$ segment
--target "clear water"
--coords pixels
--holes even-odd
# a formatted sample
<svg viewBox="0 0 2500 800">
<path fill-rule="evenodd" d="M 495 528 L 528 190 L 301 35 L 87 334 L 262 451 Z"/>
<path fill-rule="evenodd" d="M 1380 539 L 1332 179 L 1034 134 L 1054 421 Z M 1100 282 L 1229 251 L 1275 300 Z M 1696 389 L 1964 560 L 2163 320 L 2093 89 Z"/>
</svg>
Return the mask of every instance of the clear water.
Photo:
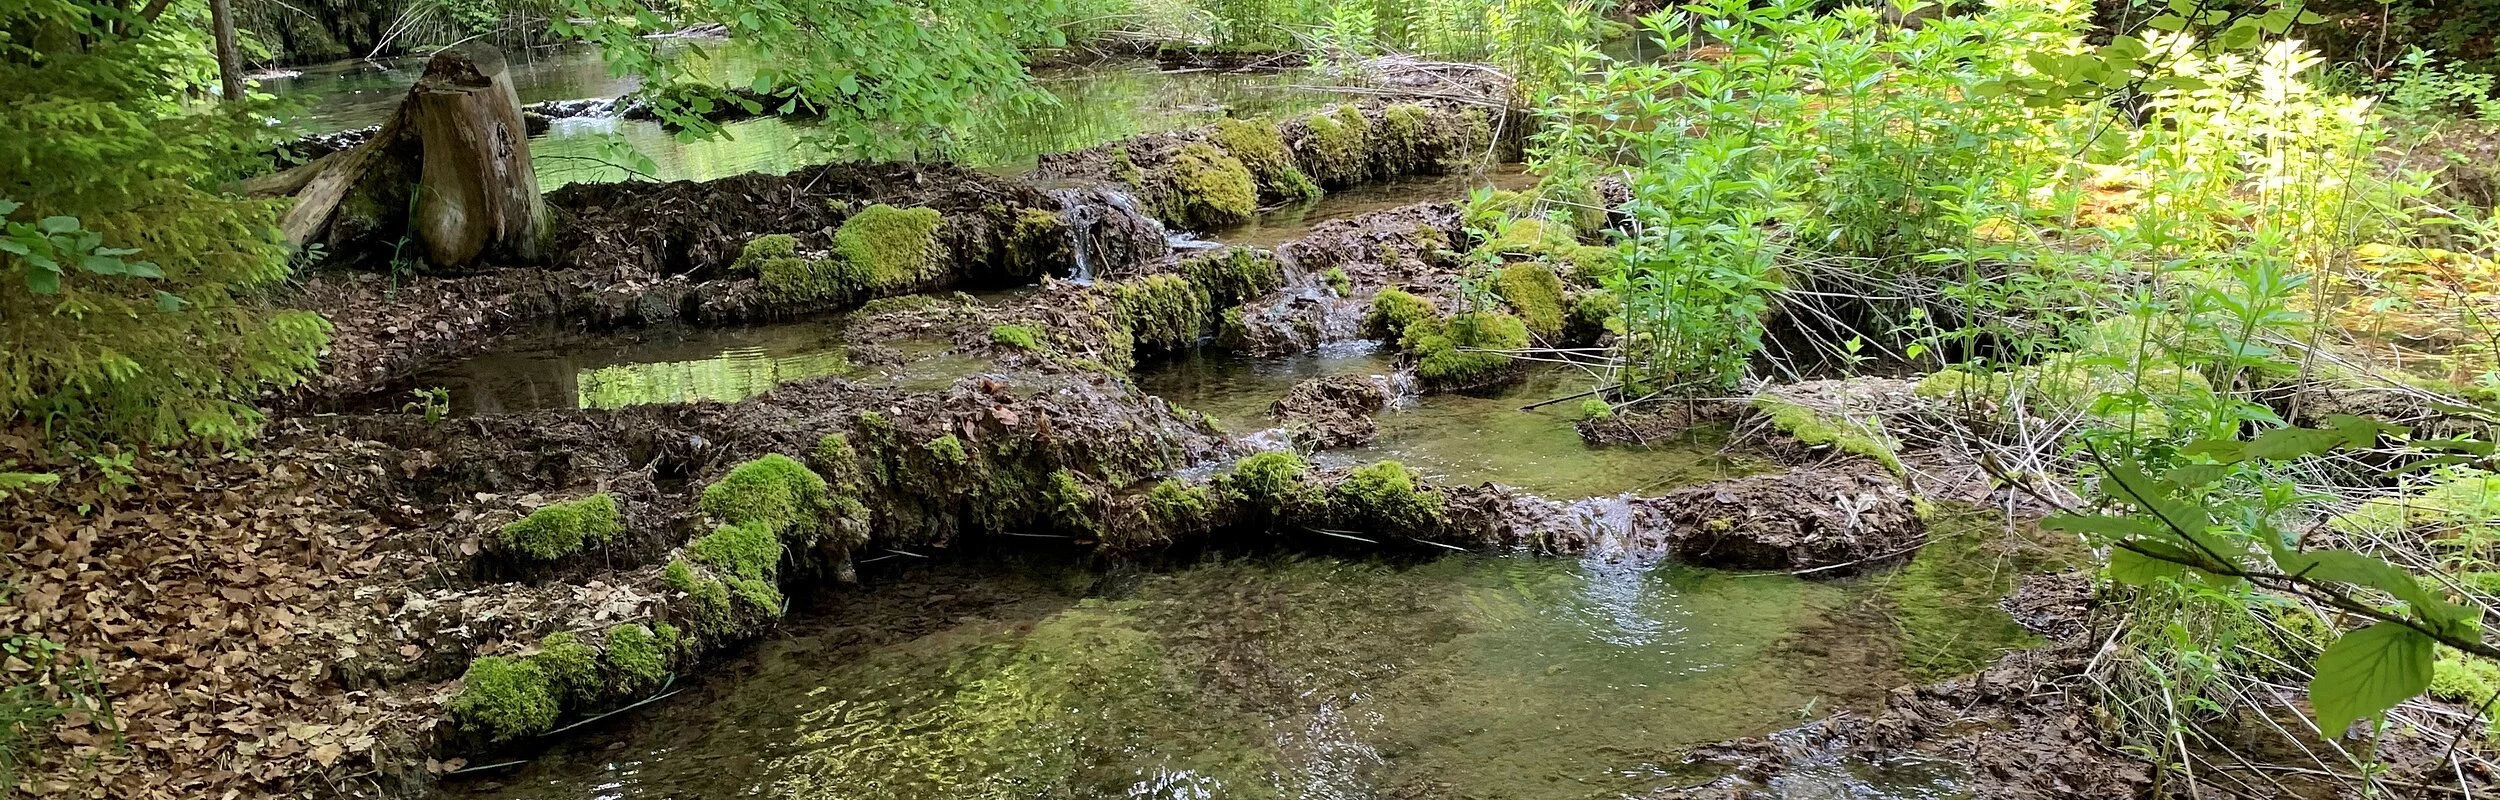
<svg viewBox="0 0 2500 800">
<path fill-rule="evenodd" d="M 1706 433 L 1645 448 L 1590 447 L 1579 436 L 1574 425 L 1578 403 L 1563 402 L 1523 411 L 1527 405 L 1584 391 L 1598 384 L 1593 376 L 1561 368 L 1533 369 L 1525 381 L 1485 394 L 1438 394 L 1403 400 L 1379 415 L 1380 439 L 1368 446 L 1320 453 L 1315 460 L 1326 465 L 1352 465 L 1392 458 L 1427 476 L 1453 483 L 1497 482 L 1554 499 L 1612 496 L 1627 492 L 1648 493 L 1754 471 L 1749 464 L 1719 454 L 1721 440 Z M 1136 377 L 1140 388 L 1183 407 L 1209 414 L 1229 433 L 1246 434 L 1274 427 L 1268 408 L 1298 382 L 1328 375 L 1388 375 L 1397 368 L 1393 357 L 1367 342 L 1284 358 L 1256 359 L 1212 349 L 1142 368 Z"/>
<path fill-rule="evenodd" d="M 987 360 L 944 353 L 948 345 L 937 342 L 886 342 L 903 356 L 899 364 L 866 367 L 851 363 L 838 316 L 751 327 L 721 328 L 664 327 L 592 338 L 549 337 L 528 345 L 474 358 L 447 369 L 418 376 L 414 385 L 448 389 L 454 414 L 496 413 L 573 408 L 613 409 L 636 405 L 704 400 L 732 402 L 752 397 L 785 382 L 837 374 L 912 389 L 939 389 L 989 366 Z"/>
<path fill-rule="evenodd" d="M 1221 560 L 1105 583 L 1075 568 L 930 568 L 869 579 L 884 586 L 845 597 L 714 673 L 731 676 L 641 712 L 631 722 L 567 742 L 523 766 L 444 788 L 445 795 L 541 800 L 713 797 L 806 798 L 1628 798 L 1708 780 L 1679 763 L 1684 746 L 1779 730 L 1844 708 L 1865 708 L 1899 678 L 1877 627 L 1843 623 L 1858 590 L 1782 577 L 1743 577 L 1623 561 L 1459 556 L 1417 564 L 1290 557 Z M 1846 772 L 1847 797 L 1937 797 L 1951 793 L 1949 769 L 1930 773 Z"/>
<path fill-rule="evenodd" d="M 1314 78 L 1293 73 L 1162 72 L 1150 62 L 1116 62 L 1038 71 L 1034 79 L 1054 101 L 1037 107 L 1001 107 L 982 114 L 958 133 L 955 146 L 913 155 L 946 158 L 973 166 L 1011 171 L 1029 167 L 1041 154 L 1074 150 L 1130 136 L 1203 124 L 1227 115 L 1276 116 L 1317 108 L 1346 98 L 1324 90 L 1298 87 Z M 764 118 L 727 124 L 722 138 L 684 142 L 651 121 L 610 118 L 556 119 L 547 134 L 532 139 L 532 153 L 541 186 L 549 189 L 569 183 L 624 180 L 631 175 L 612 163 L 618 141 L 653 159 L 656 180 L 702 180 L 755 172 L 781 174 L 799 167 L 861 157 L 892 157 L 891 153 L 865 154 L 834 149 L 811 135 L 807 121 Z M 306 109 L 292 124 L 309 133 L 377 125 L 388 117 L 422 70 L 422 58 L 377 63 L 355 62 L 310 68 L 301 76 L 262 82 L 264 90 L 305 101 Z M 634 79 L 610 76 L 594 50 L 582 46 L 537 50 L 509 62 L 521 102 L 619 96 L 637 88 Z M 761 61 L 735 48 L 716 50 L 699 63 L 698 74 L 731 86 L 747 82 Z"/>
</svg>

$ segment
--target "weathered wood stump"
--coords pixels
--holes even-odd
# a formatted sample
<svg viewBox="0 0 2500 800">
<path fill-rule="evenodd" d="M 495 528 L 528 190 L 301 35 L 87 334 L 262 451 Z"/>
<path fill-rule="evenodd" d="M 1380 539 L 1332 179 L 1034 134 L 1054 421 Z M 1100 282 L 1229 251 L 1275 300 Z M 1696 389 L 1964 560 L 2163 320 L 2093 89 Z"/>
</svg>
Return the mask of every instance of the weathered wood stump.
<svg viewBox="0 0 2500 800">
<path fill-rule="evenodd" d="M 405 245 L 412 244 L 434 270 L 457 270 L 489 263 L 532 263 L 542 259 L 550 225 L 531 162 L 525 121 L 501 53 L 474 43 L 436 54 L 393 117 L 367 142 L 286 172 L 242 183 L 239 190 L 262 195 L 292 195 L 298 201 L 281 219 L 282 233 L 296 245 L 321 243 L 332 249 L 334 261 L 369 261 L 372 254 L 410 255 Z"/>
</svg>

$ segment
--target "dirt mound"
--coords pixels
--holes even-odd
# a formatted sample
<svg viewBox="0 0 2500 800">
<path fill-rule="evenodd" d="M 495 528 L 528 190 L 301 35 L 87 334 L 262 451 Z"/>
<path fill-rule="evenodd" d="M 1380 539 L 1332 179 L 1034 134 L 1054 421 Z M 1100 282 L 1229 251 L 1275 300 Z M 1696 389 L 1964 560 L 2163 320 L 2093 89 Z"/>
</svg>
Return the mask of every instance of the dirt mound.
<svg viewBox="0 0 2500 800">
<path fill-rule="evenodd" d="M 1726 569 L 1870 569 L 1909 557 L 1921 542 L 1926 531 L 1908 492 L 1892 477 L 1872 468 L 1802 469 L 1726 480 L 1678 491 L 1647 502 L 1675 527 L 1670 537 L 1672 556 L 1680 562 Z"/>
<path fill-rule="evenodd" d="M 1378 425 L 1374 416 L 1384 408 L 1391 398 L 1383 380 L 1370 376 L 1338 375 L 1307 380 L 1297 384 L 1271 406 L 1270 415 L 1284 425 L 1296 445 L 1307 450 L 1321 450 L 1366 445 L 1378 437 Z"/>
</svg>

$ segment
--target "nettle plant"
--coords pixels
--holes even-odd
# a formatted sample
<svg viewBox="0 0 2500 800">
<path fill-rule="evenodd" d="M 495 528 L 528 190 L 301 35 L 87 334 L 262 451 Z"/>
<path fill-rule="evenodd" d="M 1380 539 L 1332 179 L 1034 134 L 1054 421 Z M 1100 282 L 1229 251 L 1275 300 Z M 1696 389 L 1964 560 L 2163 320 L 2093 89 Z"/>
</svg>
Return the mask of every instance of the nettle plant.
<svg viewBox="0 0 2500 800">
<path fill-rule="evenodd" d="M 2480 624 L 2483 608 L 2454 601 L 2446 583 L 2353 548 L 2307 548 L 2287 524 L 2322 498 L 2303 494 L 2283 469 L 2340 450 L 2379 450 L 2384 439 L 2401 441 L 2406 429 L 2340 414 L 2318 428 L 2280 427 L 2245 441 L 2218 439 L 2116 458 L 2093 451 L 2105 511 L 2052 514 L 2043 527 L 2078 533 L 2109 549 L 2108 577 L 2139 587 L 2189 583 L 2220 593 L 2257 589 L 2293 596 L 2367 624 L 2334 635 L 2310 666 L 2309 700 L 2320 731 L 2330 738 L 2341 736 L 2354 722 L 2382 720 L 2387 711 L 2431 688 L 2436 648 L 2443 646 L 2482 659 L 2500 659 L 2500 649 L 2484 642 Z M 2472 439 L 2411 442 L 2404 450 L 2421 457 L 2420 465 L 2490 457 L 2493 444 Z"/>
</svg>

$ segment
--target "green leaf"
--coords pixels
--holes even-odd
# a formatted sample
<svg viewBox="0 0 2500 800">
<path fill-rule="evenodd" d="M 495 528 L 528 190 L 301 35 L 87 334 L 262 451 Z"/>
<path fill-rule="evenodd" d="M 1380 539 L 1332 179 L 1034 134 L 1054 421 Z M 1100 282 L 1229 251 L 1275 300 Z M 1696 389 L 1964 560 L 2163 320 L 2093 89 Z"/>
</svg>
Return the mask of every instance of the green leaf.
<svg viewBox="0 0 2500 800">
<path fill-rule="evenodd" d="M 31 267 L 26 274 L 25 281 L 30 291 L 39 295 L 51 295 L 59 292 L 60 276 L 57 269 L 45 269 L 38 267 Z"/>
<path fill-rule="evenodd" d="M 2281 460 L 2325 453 L 2344 443 L 2346 438 L 2344 432 L 2328 429 L 2284 428 L 2266 432 L 2249 443 L 2243 453 L 2247 459 Z"/>
<path fill-rule="evenodd" d="M 2229 473 L 2229 466 L 2223 465 L 2190 464 L 2174 468 L 2165 473 L 2165 479 L 2185 486 L 2202 486 L 2211 484 L 2219 481 Z"/>
<path fill-rule="evenodd" d="M 179 296 L 159 290 L 155 292 L 155 300 L 159 309 L 166 313 L 173 313 L 178 311 L 188 302 Z"/>
<path fill-rule="evenodd" d="M 2116 540 L 2122 540 L 2146 537 L 2169 538 L 2172 534 L 2166 529 L 2145 521 L 2129 517 L 2056 513 L 2042 519 L 2039 524 L 2043 529 L 2097 535 Z"/>
<path fill-rule="evenodd" d="M 2130 550 L 2121 548 L 2111 550 L 2106 572 L 2112 581 L 2131 586 L 2149 586 L 2164 580 L 2178 581 L 2184 579 L 2189 568 L 2175 561 L 2152 557 Z M 2161 546 L 2156 543 L 2138 543 L 2150 549 Z"/>
<path fill-rule="evenodd" d="M 67 216 L 54 216 L 44 218 L 38 222 L 38 228 L 45 233 L 52 234 L 64 234 L 79 230 L 81 226 L 78 218 Z"/>
<path fill-rule="evenodd" d="M 0 217 L 4 217 L 12 213 L 23 206 L 14 200 L 0 199 Z"/>
<path fill-rule="evenodd" d="M 2180 452 L 2185 455 L 2208 457 L 2224 464 L 2235 464 L 2246 459 L 2247 444 L 2231 439 L 2209 439 L 2195 442 L 2181 448 Z"/>
<path fill-rule="evenodd" d="M 2333 414 L 2326 417 L 2326 425 L 2345 436 L 2344 446 L 2351 448 L 2366 448 L 2376 446 L 2381 435 L 2401 437 L 2411 433 L 2409 428 L 2367 418 L 2345 414 Z"/>
<path fill-rule="evenodd" d="M 2308 688 L 2312 708 L 2321 730 L 2330 738 L 2341 737 L 2355 721 L 2378 718 L 2389 709 L 2429 688 L 2435 644 L 2427 635 L 2398 624 L 2381 622 L 2341 636 L 2317 658 Z"/>
</svg>

